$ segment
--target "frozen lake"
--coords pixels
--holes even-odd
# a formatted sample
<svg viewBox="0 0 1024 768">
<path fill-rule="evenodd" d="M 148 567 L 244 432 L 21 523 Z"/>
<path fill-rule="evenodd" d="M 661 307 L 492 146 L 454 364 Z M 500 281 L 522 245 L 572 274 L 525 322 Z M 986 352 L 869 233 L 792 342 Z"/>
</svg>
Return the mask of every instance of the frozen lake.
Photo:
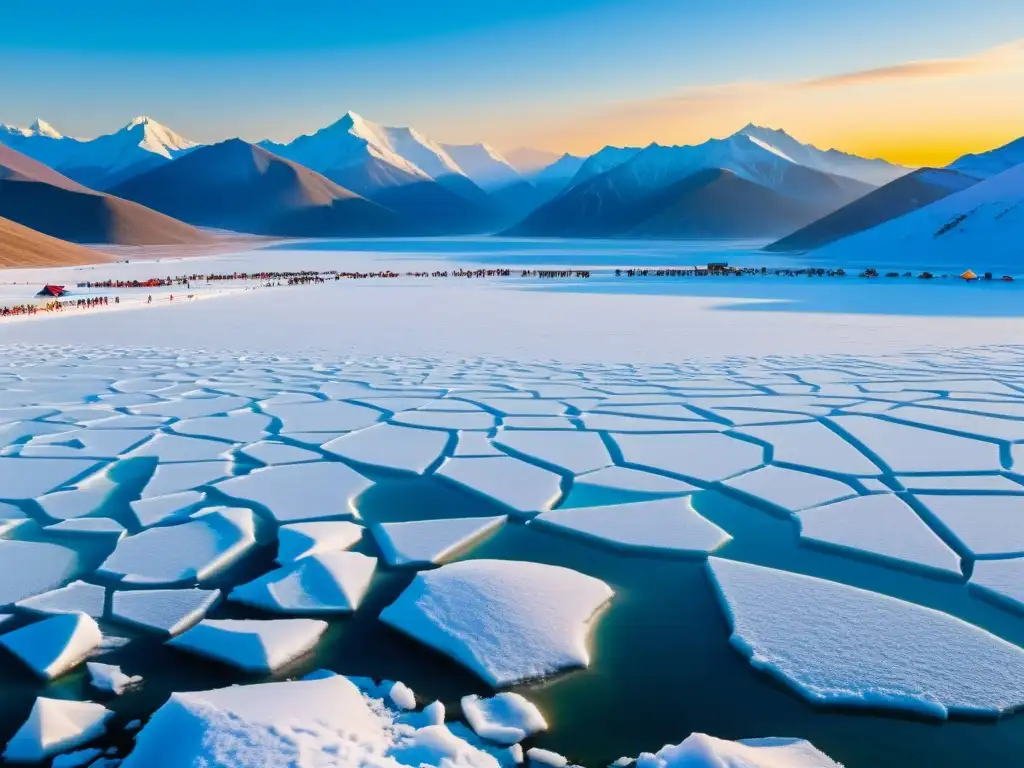
<svg viewBox="0 0 1024 768">
<path fill-rule="evenodd" d="M 105 591 L 96 613 L 105 635 L 130 639 L 93 657 L 144 678 L 143 686 L 116 698 L 97 696 L 83 667 L 43 684 L 10 654 L 0 655 L 0 742 L 24 720 L 36 696 L 99 700 L 116 713 L 104 745 L 130 747 L 125 722 L 149 716 L 173 692 L 298 676 L 319 669 L 408 683 L 422 704 L 440 699 L 454 722 L 462 695 L 492 692 L 465 649 L 490 648 L 483 658 L 543 711 L 551 728 L 525 743 L 561 752 L 578 764 L 597 767 L 702 732 L 729 739 L 775 736 L 804 737 L 848 768 L 1014 764 L 1024 747 L 1019 675 L 1024 675 L 1024 597 L 1014 570 L 1024 559 L 1024 530 L 1016 519 L 1024 497 L 1024 354 L 1019 347 L 1020 284 L 789 278 L 616 279 L 605 271 L 584 282 L 523 278 L 357 281 L 225 292 L 200 301 L 136 306 L 0 322 L 0 506 L 17 549 L 18 573 L 0 574 L 11 604 L 78 578 Z M 350 551 L 378 560 L 364 593 L 342 580 L 356 610 L 324 615 L 223 600 L 207 617 L 265 620 L 313 614 L 330 624 L 312 651 L 272 674 L 249 673 L 164 645 L 161 637 L 116 617 L 117 595 L 130 591 L 232 588 L 274 572 L 280 526 L 320 519 L 352 521 L 365 529 Z M 282 245 L 240 255 L 0 274 L 2 302 L 40 283 L 259 270 L 428 270 L 478 267 L 560 268 L 680 267 L 712 261 L 761 263 L 751 244 L 579 243 L 457 240 L 393 243 Z M 377 617 L 426 576 L 473 561 L 504 561 L 503 584 L 517 584 L 528 564 L 555 566 L 604 583 L 612 594 L 605 607 L 571 627 L 574 601 L 522 591 L 523 616 L 562 615 L 569 628 L 512 626 L 510 637 L 545 636 L 548 646 L 487 646 L 481 630 L 444 649 L 424 631 L 401 633 Z M 63 520 L 116 520 L 127 537 L 46 529 Z M 306 578 L 270 595 L 311 605 L 335 594 Z M 21 542 L 66 546 L 73 562 L 37 567 Z M 715 558 L 767 568 L 751 585 L 714 564 Z M 567 656 L 578 667 L 581 651 L 587 665 L 535 681 L 528 672 Z M 13 608 L 9 632 L 39 619 L 39 604 Z M 395 541 L 427 558 L 393 567 Z M 822 589 L 835 592 L 835 603 L 801 611 Z M 78 597 L 49 595 L 45 605 L 74 605 Z M 430 529 L 387 528 L 393 524 L 434 522 Z M 245 520 L 255 520 L 254 543 L 245 544 Z M 228 518 L 196 515 L 226 505 Z"/>
</svg>

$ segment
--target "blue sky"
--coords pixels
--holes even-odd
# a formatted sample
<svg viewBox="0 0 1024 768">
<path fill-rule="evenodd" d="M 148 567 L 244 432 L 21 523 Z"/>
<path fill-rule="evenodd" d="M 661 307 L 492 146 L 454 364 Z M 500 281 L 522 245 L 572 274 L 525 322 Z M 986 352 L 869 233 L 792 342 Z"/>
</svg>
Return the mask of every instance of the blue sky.
<svg viewBox="0 0 1024 768">
<path fill-rule="evenodd" d="M 148 114 L 196 141 L 210 141 L 239 134 L 248 139 L 287 139 L 323 126 L 350 109 L 383 123 L 413 125 L 442 141 L 486 140 L 506 149 L 524 142 L 557 150 L 591 151 L 606 143 L 686 142 L 739 127 L 748 120 L 787 123 L 779 126 L 824 143 L 857 142 L 850 124 L 855 115 L 884 122 L 894 102 L 908 108 L 888 75 L 839 94 L 786 95 L 789 112 L 760 94 L 756 85 L 799 82 L 923 61 L 971 61 L 1024 35 L 1024 3 L 1014 0 L 693 0 L 393 0 L 383 3 L 310 0 L 288 3 L 257 0 L 180 0 L 170 3 L 5 0 L 0 13 L 0 122 L 26 124 L 39 115 L 69 135 L 91 136 L 112 130 L 137 114 Z M 952 79 L 986 76 L 986 91 L 1020 101 L 1024 78 L 1014 56 L 1008 65 L 953 68 Z M 717 90 L 713 105 L 663 108 L 678 95 L 745 85 L 749 89 L 724 107 Z M 973 140 L 965 122 L 964 145 L 1012 133 L 1020 114 L 1001 105 L 988 122 L 995 127 Z M 936 101 L 948 99 L 957 89 L 913 73 L 903 85 Z M 936 106 L 928 101 L 918 111 L 933 118 Z M 916 116 L 903 114 L 889 135 Z M 956 135 L 931 142 L 945 147 Z"/>
</svg>

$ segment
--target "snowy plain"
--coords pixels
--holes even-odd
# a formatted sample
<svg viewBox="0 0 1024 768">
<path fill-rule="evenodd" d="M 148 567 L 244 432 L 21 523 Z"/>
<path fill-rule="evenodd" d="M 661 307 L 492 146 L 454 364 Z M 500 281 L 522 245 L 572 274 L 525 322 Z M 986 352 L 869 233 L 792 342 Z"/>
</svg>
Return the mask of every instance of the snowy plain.
<svg viewBox="0 0 1024 768">
<path fill-rule="evenodd" d="M 646 752 L 640 765 L 668 765 L 678 754 L 711 765 L 832 766 L 803 741 L 757 742 L 761 736 L 806 739 L 845 766 L 961 765 L 980 748 L 993 766 L 1024 749 L 1017 696 L 987 677 L 992 658 L 1016 666 L 1024 636 L 1013 512 L 1024 491 L 1024 368 L 1015 285 L 757 278 L 625 281 L 598 276 L 587 282 L 465 278 L 372 280 L 224 292 L 206 300 L 0 323 L 0 568 L 7 551 L 1 638 L 46 635 L 45 658 L 0 657 L 0 738 L 10 739 L 40 696 L 91 700 L 86 658 L 144 681 L 101 703 L 115 712 L 99 745 L 127 754 L 126 722 L 151 717 L 172 694 L 291 679 L 323 667 L 348 675 L 404 681 L 451 716 L 411 710 L 416 727 L 373 757 L 436 764 L 444 754 L 480 766 L 508 765 L 507 747 L 475 741 L 461 703 L 509 689 L 535 702 L 551 727 L 524 740 L 539 762 L 549 750 L 587 767 Z M 205 259 L 117 264 L 80 272 L 2 273 L 4 296 L 43 282 L 253 269 L 449 269 L 474 266 L 673 266 L 761 258 L 746 246 L 481 242 L 470 240 L 274 249 Z M 255 729 L 273 728 L 279 714 L 216 692 L 174 698 L 139 743 L 136 765 L 160 748 L 160 730 L 198 717 L 204 730 L 223 727 L 209 709 L 243 710 Z M 739 586 L 715 585 L 709 556 L 762 568 Z M 796 573 L 786 630 L 767 600 Z M 832 615 L 863 628 L 852 655 L 826 623 Z M 958 681 L 932 679 L 932 659 L 958 655 Z M 884 651 L 899 643 L 921 650 L 894 668 Z M 820 595 L 835 596 L 830 615 L 811 610 Z M 891 621 L 871 620 L 872 600 L 881 600 Z M 900 537 L 885 527 L 892 509 L 900 514 Z"/>
</svg>

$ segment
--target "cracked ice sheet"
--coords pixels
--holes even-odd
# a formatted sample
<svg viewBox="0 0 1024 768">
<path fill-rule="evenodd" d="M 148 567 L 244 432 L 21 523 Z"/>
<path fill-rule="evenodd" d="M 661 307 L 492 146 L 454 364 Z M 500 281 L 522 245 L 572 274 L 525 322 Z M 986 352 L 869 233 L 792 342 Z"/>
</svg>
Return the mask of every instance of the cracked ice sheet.
<svg viewBox="0 0 1024 768">
<path fill-rule="evenodd" d="M 184 419 L 198 418 L 211 416 L 241 409 L 249 405 L 251 401 L 247 398 L 228 396 L 217 396 L 213 397 L 194 397 L 129 407 L 130 412 L 140 415 L 152 415 Z"/>
<path fill-rule="evenodd" d="M 556 510 L 544 513 L 533 519 L 529 525 L 548 527 L 568 535 L 576 536 L 615 548 L 672 555 L 703 556 L 718 549 L 732 538 L 729 534 L 699 514 L 693 507 L 689 498 L 684 497 L 593 507 L 579 507 Z"/>
<path fill-rule="evenodd" d="M 550 471 L 510 456 L 493 457 L 458 457 L 446 459 L 438 469 L 435 474 L 508 508 L 522 516 L 528 517 L 549 509 L 560 498 L 562 477 Z"/>
<path fill-rule="evenodd" d="M 1001 467 L 998 444 L 900 424 L 865 415 L 834 416 L 831 421 L 868 448 L 895 473 L 989 472 L 998 471 Z"/>
<path fill-rule="evenodd" d="M 322 461 L 311 463 L 284 465 L 255 470 L 247 475 L 233 478 L 217 483 L 214 487 L 222 493 L 235 499 L 252 502 L 266 508 L 277 522 L 284 523 L 327 518 L 360 516 L 353 502 L 364 491 L 372 485 L 371 481 L 343 463 Z"/>
<path fill-rule="evenodd" d="M 212 461 L 229 458 L 233 445 L 223 442 L 195 437 L 180 436 L 175 434 L 158 433 L 149 441 L 125 454 L 123 458 L 156 457 L 161 464 L 174 463 Z"/>
<path fill-rule="evenodd" d="M 611 437 L 618 446 L 626 463 L 710 482 L 716 482 L 764 464 L 764 450 L 761 446 L 719 433 L 698 434 L 616 434 Z"/>
<path fill-rule="evenodd" d="M 204 417 L 176 422 L 171 428 L 176 433 L 184 435 L 215 438 L 235 443 L 250 443 L 260 440 L 264 435 L 271 422 L 270 416 L 249 411 L 241 411 L 221 416 Z"/>
<path fill-rule="evenodd" d="M 711 557 L 708 564 L 722 607 L 732 627 L 731 644 L 757 668 L 774 675 L 814 704 L 902 710 L 944 719 L 952 714 L 996 716 L 1024 706 L 1024 650 L 948 614 L 869 591 L 812 577 Z"/>
<path fill-rule="evenodd" d="M 373 527 L 374 536 L 387 563 L 393 566 L 422 566 L 440 563 L 462 550 L 467 549 L 489 534 L 501 527 L 507 519 L 506 515 L 494 517 L 449 518 L 378 524 Z"/>
<path fill-rule="evenodd" d="M 314 403 L 288 404 L 264 406 L 264 412 L 279 419 L 282 423 L 281 434 L 316 432 L 331 432 L 336 433 L 362 429 L 380 420 L 384 414 L 374 409 L 345 402 L 331 401 L 322 401 Z"/>
<path fill-rule="evenodd" d="M 773 462 L 783 463 L 841 474 L 876 476 L 882 471 L 852 444 L 820 422 L 810 422 L 772 426 L 748 427 L 741 432 L 773 446 Z"/>
<path fill-rule="evenodd" d="M 950 410 L 941 410 L 919 407 L 901 407 L 895 410 L 887 412 L 887 417 L 901 422 L 934 427 L 962 433 L 971 436 L 976 435 L 989 438 L 1009 441 L 1024 440 L 1024 421 L 987 416 Z"/>
<path fill-rule="evenodd" d="M 868 558 L 877 558 L 880 562 L 889 561 L 903 566 L 917 567 L 959 577 L 961 573 L 960 557 L 942 541 L 910 506 L 893 494 L 875 494 L 845 500 L 797 513 L 801 526 L 801 539 L 855 553 Z"/>
<path fill-rule="evenodd" d="M 239 453 L 248 458 L 266 465 L 276 465 L 320 461 L 323 457 L 319 454 L 309 450 L 288 444 L 274 441 L 260 441 L 239 449 Z"/>
<path fill-rule="evenodd" d="M 724 485 L 768 503 L 790 513 L 855 495 L 856 491 L 850 486 L 840 481 L 819 475 L 770 465 L 724 481 Z"/>
<path fill-rule="evenodd" d="M 324 451 L 357 462 L 420 474 L 424 472 L 439 459 L 451 440 L 451 436 L 440 431 L 407 427 L 389 423 L 381 423 L 343 436 L 322 445 Z"/>
<path fill-rule="evenodd" d="M 484 411 L 437 411 L 415 410 L 402 412 L 394 415 L 391 420 L 394 424 L 453 431 L 470 430 L 488 431 L 496 426 L 496 416 Z"/>
<path fill-rule="evenodd" d="M 1012 556 L 1024 555 L 1024 497 L 1007 495 L 927 495 L 917 496 L 918 501 L 924 505 L 973 557 Z"/>
<path fill-rule="evenodd" d="M 228 461 L 213 461 L 211 462 L 186 462 L 159 465 L 143 490 L 141 499 L 147 499 L 177 494 L 214 483 L 231 475 L 233 463 Z"/>
<path fill-rule="evenodd" d="M 64 546 L 48 543 L 0 539 L 0 607 L 54 589 L 67 581 L 75 572 L 78 562 L 78 557 L 75 551 Z"/>
<path fill-rule="evenodd" d="M 35 498 L 61 487 L 86 474 L 98 465 L 97 461 L 85 459 L 68 459 L 0 457 L 0 498 L 15 500 L 25 500 Z"/>
<path fill-rule="evenodd" d="M 544 431 L 499 430 L 494 442 L 497 446 L 507 448 L 509 452 L 521 454 L 571 474 L 578 474 L 594 471 L 608 466 L 614 463 L 599 433 L 579 430 L 571 431 L 566 430 Z"/>
</svg>

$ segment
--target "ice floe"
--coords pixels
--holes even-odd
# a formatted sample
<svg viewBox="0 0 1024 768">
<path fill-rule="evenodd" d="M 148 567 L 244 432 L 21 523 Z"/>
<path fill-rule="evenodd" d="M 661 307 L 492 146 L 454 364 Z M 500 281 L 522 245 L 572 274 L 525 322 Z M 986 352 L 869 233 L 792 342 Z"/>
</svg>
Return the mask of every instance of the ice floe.
<svg viewBox="0 0 1024 768">
<path fill-rule="evenodd" d="M 233 396 L 220 396 L 212 397 L 189 397 L 129 407 L 131 412 L 141 415 L 152 415 L 185 420 L 224 414 L 244 408 L 250 404 L 250 400 L 246 398 Z M 159 393 L 163 396 L 169 392 L 165 390 Z"/>
<path fill-rule="evenodd" d="M 205 500 L 205 494 L 199 491 L 189 490 L 162 496 L 156 496 L 140 499 L 130 502 L 130 507 L 140 527 L 145 528 L 164 523 L 177 519 L 183 520 Z"/>
<path fill-rule="evenodd" d="M 28 718 L 8 744 L 3 754 L 4 760 L 13 763 L 38 763 L 53 755 L 70 750 L 101 736 L 106 732 L 106 722 L 115 714 L 100 704 L 38 697 Z"/>
<path fill-rule="evenodd" d="M 446 459 L 435 474 L 479 494 L 524 516 L 530 516 L 550 508 L 560 498 L 562 477 L 558 474 L 510 456 L 493 457 L 456 457 Z"/>
<path fill-rule="evenodd" d="M 171 495 L 209 485 L 232 474 L 232 461 L 214 461 L 212 462 L 195 462 L 164 464 L 159 465 L 143 490 L 141 495 L 142 499 Z"/>
<path fill-rule="evenodd" d="M 221 594 L 219 590 L 185 589 L 155 590 L 116 591 L 113 595 L 111 605 L 111 618 L 135 627 L 169 636 L 174 636 L 186 630 L 203 619 L 219 600 Z"/>
<path fill-rule="evenodd" d="M 942 719 L 952 714 L 996 715 L 1024 707 L 1024 650 L 953 616 L 880 594 L 821 579 L 712 557 L 708 563 L 732 631 L 731 643 L 758 668 L 772 673 L 814 703 L 905 710 Z"/>
<path fill-rule="evenodd" d="M 139 430 L 117 429 L 79 429 L 58 434 L 38 436 L 22 447 L 19 455 L 25 457 L 96 459 L 97 460 L 116 458 L 146 440 L 149 436 L 146 432 Z"/>
<path fill-rule="evenodd" d="M 126 534 L 124 527 L 114 519 L 100 517 L 83 517 L 85 518 L 68 519 L 46 527 L 45 530 L 51 533 L 72 536 L 115 537 L 119 539 Z"/>
<path fill-rule="evenodd" d="M 984 493 L 988 492 L 1024 494 L 1024 486 L 1002 475 L 922 475 L 918 476 L 904 475 L 897 478 L 904 488 L 912 492 L 920 492 L 925 493 L 951 491 L 969 493 L 969 492 Z"/>
<path fill-rule="evenodd" d="M 93 650 L 100 646 L 103 636 L 94 619 L 82 613 L 69 613 L 56 615 L 7 633 L 0 636 L 0 644 L 16 656 L 39 677 L 45 680 L 54 680 L 82 663 Z"/>
<path fill-rule="evenodd" d="M 547 730 L 548 725 L 540 710 L 531 702 L 520 694 L 512 692 L 503 692 L 488 698 L 482 698 L 476 695 L 465 695 L 461 701 L 461 708 L 469 724 L 478 736 L 496 743 L 509 745 L 517 743 L 539 732 Z"/>
<path fill-rule="evenodd" d="M 86 667 L 90 677 L 90 683 L 92 687 L 100 691 L 118 696 L 142 682 L 143 678 L 139 676 L 131 676 L 124 673 L 119 666 L 97 662 L 87 662 Z"/>
<path fill-rule="evenodd" d="M 247 475 L 226 480 L 215 484 L 218 491 L 238 500 L 252 502 L 266 508 L 276 521 L 283 523 L 337 517 L 359 517 L 353 501 L 371 485 L 371 481 L 343 463 L 322 461 L 313 463 L 278 466 L 255 470 Z"/>
<path fill-rule="evenodd" d="M 440 563 L 502 526 L 506 520 L 506 516 L 467 518 L 447 518 L 379 524 L 372 528 L 385 561 L 391 566 L 420 566 Z"/>
<path fill-rule="evenodd" d="M 379 616 L 385 623 L 455 659 L 493 686 L 502 686 L 529 679 L 547 676 L 564 669 L 589 665 L 590 656 L 586 639 L 599 611 L 613 596 L 612 590 L 602 581 L 567 568 L 530 562 L 491 560 L 468 560 L 445 565 L 436 570 L 418 573 L 408 588 Z"/>
<path fill-rule="evenodd" d="M 832 421 L 868 448 L 895 473 L 942 472 L 992 472 L 1001 468 L 998 444 L 897 423 L 866 415 L 835 416 Z"/>
<path fill-rule="evenodd" d="M 758 499 L 786 512 L 793 512 L 845 498 L 857 494 L 853 487 L 837 480 L 820 475 L 769 465 L 729 479 L 723 482 L 727 487 Z"/>
<path fill-rule="evenodd" d="M 968 584 L 972 589 L 1020 612 L 1024 612 L 1024 558 L 1014 558 L 990 560 L 980 560 L 976 562 Z"/>
<path fill-rule="evenodd" d="M 323 450 L 349 460 L 382 467 L 421 474 L 438 461 L 452 439 L 450 435 L 436 430 L 412 428 L 388 423 L 382 423 L 343 436 L 323 444 Z"/>
<path fill-rule="evenodd" d="M 699 490 L 698 487 L 681 480 L 625 467 L 611 466 L 592 472 L 578 475 L 574 478 L 572 488 L 574 493 L 580 490 L 607 491 L 614 491 L 642 496 L 680 495 Z"/>
<path fill-rule="evenodd" d="M 75 572 L 79 557 L 73 549 L 53 543 L 0 539 L 0 605 L 10 604 L 55 588 L 67 581 Z"/>
<path fill-rule="evenodd" d="M 943 494 L 916 497 L 935 517 L 973 557 L 1010 556 L 1024 555 L 1024 497 L 1009 495 L 950 495 Z"/>
<path fill-rule="evenodd" d="M 151 528 L 120 540 L 115 549 L 99 568 L 100 573 L 120 578 L 127 584 L 150 585 L 167 585 L 206 580 L 237 562 L 256 546 L 256 528 L 254 515 L 250 510 L 221 507 L 204 510 L 202 515 L 180 524 Z"/>
<path fill-rule="evenodd" d="M 184 435 L 215 438 L 235 443 L 252 443 L 262 438 L 271 424 L 271 417 L 250 411 L 239 411 L 228 415 L 187 419 L 174 423 L 171 428 L 174 432 Z"/>
<path fill-rule="evenodd" d="M 97 619 L 104 615 L 105 591 L 104 587 L 78 580 L 58 589 L 19 601 L 15 605 L 19 608 L 40 614 L 54 614 L 83 613 Z"/>
<path fill-rule="evenodd" d="M 782 463 L 843 474 L 872 476 L 880 474 L 882 470 L 847 440 L 820 422 L 803 423 L 743 428 L 743 433 L 772 445 L 773 462 Z"/>
<path fill-rule="evenodd" d="M 172 647 L 212 659 L 251 673 L 270 673 L 284 667 L 313 650 L 328 627 L 327 622 L 311 619 L 238 620 L 221 620 L 205 619 L 183 633 L 166 642 Z"/>
<path fill-rule="evenodd" d="M 20 508 L 13 505 L 0 502 L 0 535 L 1 535 L 30 521 L 30 519 Z"/>
<path fill-rule="evenodd" d="M 278 465 L 317 461 L 322 459 L 321 455 L 312 451 L 285 443 L 269 441 L 260 441 L 246 446 L 238 452 L 244 456 L 266 465 Z"/>
<path fill-rule="evenodd" d="M 526 751 L 526 757 L 531 766 L 544 766 L 544 768 L 565 768 L 568 764 L 568 759 L 562 755 L 553 751 L 537 747 L 533 747 Z"/>
<path fill-rule="evenodd" d="M 891 494 L 872 494 L 848 499 L 798 513 L 802 539 L 906 566 L 936 571 L 958 577 L 961 573 L 960 557 L 924 522 L 918 514 L 900 498 Z"/>
<path fill-rule="evenodd" d="M 274 404 L 262 406 L 263 411 L 279 419 L 282 423 L 281 434 L 288 434 L 298 432 L 323 432 L 334 433 L 357 430 L 367 427 L 381 419 L 382 415 L 380 411 L 350 403 L 334 401 L 321 401 L 314 403 L 286 404 Z"/>
<path fill-rule="evenodd" d="M 234 588 L 229 595 L 230 600 L 272 612 L 281 613 L 324 614 L 351 612 L 358 608 L 370 585 L 376 566 L 376 559 L 357 552 L 333 551 L 309 555 Z"/>
<path fill-rule="evenodd" d="M 361 691 L 343 676 L 334 675 L 320 679 L 229 687 L 216 690 L 173 694 L 138 734 L 136 746 L 123 763 L 123 768 L 151 768 L 157 765 L 192 766 L 215 765 L 219 768 L 248 768 L 255 765 L 290 765 L 306 767 L 340 765 L 364 768 L 377 764 L 392 742 L 387 720 L 371 708 Z"/>
<path fill-rule="evenodd" d="M 277 561 L 282 564 L 290 563 L 309 556 L 332 551 L 347 550 L 361 540 L 365 529 L 360 525 L 347 521 L 320 521 L 316 522 L 295 523 L 282 526 L 278 529 L 278 546 Z"/>
<path fill-rule="evenodd" d="M 708 482 L 719 481 L 748 470 L 756 468 L 764 463 L 764 447 L 727 435 L 716 433 L 698 434 L 616 434 L 611 437 L 619 448 L 626 463 Z"/>
<path fill-rule="evenodd" d="M 521 454 L 560 470 L 575 474 L 595 471 L 614 463 L 599 433 L 579 430 L 499 430 L 495 443 L 513 453 Z"/>
<path fill-rule="evenodd" d="M 196 437 L 192 437 L 166 433 L 157 433 L 152 439 L 124 455 L 126 458 L 155 457 L 162 464 L 190 462 L 203 462 L 229 458 L 232 445 L 219 441 Z"/>
<path fill-rule="evenodd" d="M 487 431 L 497 426 L 496 416 L 482 410 L 466 411 L 438 411 L 412 410 L 399 413 L 394 415 L 391 420 L 394 424 L 401 424 L 416 427 L 455 431 L 472 430 Z"/>
<path fill-rule="evenodd" d="M 87 474 L 97 466 L 97 462 L 89 459 L 65 458 L 40 458 L 0 457 L 0 498 L 13 501 L 33 499 L 70 483 L 76 479 Z"/>
<path fill-rule="evenodd" d="M 719 548 L 732 538 L 729 534 L 699 514 L 693 507 L 689 497 L 680 497 L 592 507 L 573 507 L 546 512 L 533 519 L 530 524 L 554 529 L 566 534 L 578 536 L 615 548 L 675 555 L 704 555 Z"/>
<path fill-rule="evenodd" d="M 655 753 L 643 753 L 636 759 L 636 768 L 843 768 L 839 765 L 807 741 L 793 738 L 766 738 L 729 741 L 694 732 L 678 745 L 667 745 Z"/>
</svg>

